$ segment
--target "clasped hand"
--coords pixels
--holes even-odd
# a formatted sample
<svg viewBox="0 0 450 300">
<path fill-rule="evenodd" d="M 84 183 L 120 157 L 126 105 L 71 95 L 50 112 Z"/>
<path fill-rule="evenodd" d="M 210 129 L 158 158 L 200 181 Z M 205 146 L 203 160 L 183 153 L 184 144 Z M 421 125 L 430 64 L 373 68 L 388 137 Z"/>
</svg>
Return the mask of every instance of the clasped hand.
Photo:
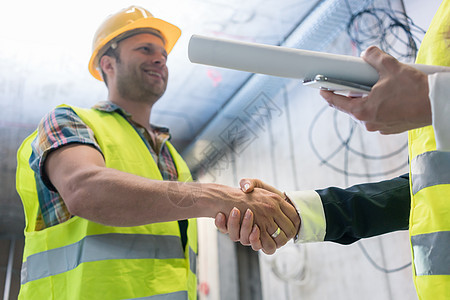
<svg viewBox="0 0 450 300">
<path fill-rule="evenodd" d="M 261 217 L 248 208 L 242 217 L 241 212 L 237 207 L 233 208 L 229 214 L 228 219 L 224 213 L 220 212 L 216 215 L 215 224 L 219 231 L 228 235 L 232 241 L 239 241 L 242 245 L 251 246 L 254 251 L 262 250 L 265 254 L 271 254 L 275 253 L 276 249 L 284 245 L 298 233 L 300 226 L 300 218 L 295 208 L 290 201 L 285 201 L 285 195 L 275 188 L 257 179 L 241 179 L 240 184 L 241 190 L 245 193 L 252 193 L 258 189 L 262 189 L 271 192 L 278 199 L 282 199 L 280 205 L 281 211 L 277 212 L 273 212 L 272 218 Z M 262 202 L 259 211 L 264 216 L 267 212 L 266 208 Z"/>
</svg>

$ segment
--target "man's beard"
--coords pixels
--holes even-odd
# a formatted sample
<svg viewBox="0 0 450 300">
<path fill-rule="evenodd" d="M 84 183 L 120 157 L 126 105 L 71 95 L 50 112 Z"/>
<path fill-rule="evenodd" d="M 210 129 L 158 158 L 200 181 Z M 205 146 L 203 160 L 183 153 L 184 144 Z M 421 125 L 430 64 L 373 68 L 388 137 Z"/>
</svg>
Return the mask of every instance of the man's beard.
<svg viewBox="0 0 450 300">
<path fill-rule="evenodd" d="M 124 65 L 118 73 L 117 80 L 117 88 L 120 95 L 122 97 L 125 99 L 134 101 L 139 102 L 148 102 L 155 103 L 164 93 L 166 89 L 166 85 L 162 86 L 156 84 L 152 84 L 146 81 L 146 78 L 137 74 L 134 70 L 126 72 L 123 71 Z"/>
</svg>

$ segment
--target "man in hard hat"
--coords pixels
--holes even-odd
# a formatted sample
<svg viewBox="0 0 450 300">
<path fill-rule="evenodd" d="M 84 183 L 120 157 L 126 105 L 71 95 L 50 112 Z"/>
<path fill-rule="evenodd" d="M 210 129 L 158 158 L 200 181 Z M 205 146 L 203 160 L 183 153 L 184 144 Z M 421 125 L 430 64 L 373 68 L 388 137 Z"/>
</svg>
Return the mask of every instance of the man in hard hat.
<svg viewBox="0 0 450 300">
<path fill-rule="evenodd" d="M 23 202 L 26 218 L 24 258 L 21 277 L 20 299 L 196 299 L 196 284 L 197 229 L 194 217 L 213 217 L 219 212 L 253 211 L 246 216 L 254 217 L 262 233 L 261 238 L 269 254 L 294 236 L 299 227 L 299 218 L 295 209 L 280 196 L 262 189 L 251 194 L 245 194 L 239 189 L 217 184 L 205 184 L 193 183 L 187 165 L 168 141 L 170 135 L 166 129 L 150 125 L 149 120 L 153 104 L 164 94 L 168 81 L 167 56 L 181 34 L 176 26 L 154 17 L 145 9 L 133 6 L 108 17 L 95 34 L 89 69 L 94 77 L 105 82 L 108 88 L 108 101 L 100 103 L 89 109 L 63 105 L 52 110 L 40 123 L 37 131 L 25 140 L 18 152 L 17 187 Z M 279 231 L 276 240 L 269 235 Z"/>
<path fill-rule="evenodd" d="M 303 223 L 297 241 L 304 242 L 332 241 L 343 244 L 350 244 L 360 239 L 409 228 L 412 258 L 413 277 L 418 299 L 450 299 L 450 161 L 450 72 L 444 72 L 428 75 L 401 63 L 372 45 L 361 57 L 378 71 L 380 78 L 367 97 L 351 99 L 322 90 L 321 94 L 330 105 L 353 116 L 365 125 L 368 130 L 386 134 L 402 132 L 408 130 L 410 173 L 393 179 L 375 183 L 360 184 L 346 189 L 332 187 L 314 191 L 299 191 L 286 193 L 297 206 Z M 450 67 L 450 0 L 443 0 L 435 15 L 419 49 L 416 63 Z M 240 220 L 232 216 L 227 219 L 222 213 L 217 215 L 216 224 L 222 232 L 228 232 L 233 238 L 251 246 L 257 250 L 263 248 L 255 231 L 250 235 L 253 224 L 250 218 L 243 221 L 241 227 Z M 281 194 L 277 189 L 259 180 L 241 180 L 241 185 L 248 187 L 247 192 L 251 192 L 254 187 L 263 188 Z"/>
</svg>

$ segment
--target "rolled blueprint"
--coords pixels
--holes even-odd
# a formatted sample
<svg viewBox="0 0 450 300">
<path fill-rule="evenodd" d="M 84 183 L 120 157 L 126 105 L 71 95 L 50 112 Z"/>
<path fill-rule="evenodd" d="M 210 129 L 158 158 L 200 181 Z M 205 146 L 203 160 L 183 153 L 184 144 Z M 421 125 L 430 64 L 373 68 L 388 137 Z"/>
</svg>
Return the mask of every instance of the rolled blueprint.
<svg viewBox="0 0 450 300">
<path fill-rule="evenodd" d="M 377 82 L 378 75 L 375 69 L 365 62 L 362 58 L 351 56 L 333 54 L 269 45 L 228 40 L 197 35 L 193 35 L 190 40 L 188 50 L 188 55 L 191 62 L 201 64 L 249 72 L 296 79 L 308 79 L 313 78 L 318 74 L 371 86 Z M 449 72 L 450 68 L 446 67 L 412 64 L 408 64 L 428 74 L 439 72 Z"/>
</svg>

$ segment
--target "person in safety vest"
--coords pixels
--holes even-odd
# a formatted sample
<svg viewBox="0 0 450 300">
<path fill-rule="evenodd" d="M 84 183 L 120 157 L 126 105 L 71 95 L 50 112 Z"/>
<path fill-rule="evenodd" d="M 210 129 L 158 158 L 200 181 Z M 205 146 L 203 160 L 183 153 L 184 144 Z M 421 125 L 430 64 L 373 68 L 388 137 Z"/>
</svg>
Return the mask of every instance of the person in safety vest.
<svg viewBox="0 0 450 300">
<path fill-rule="evenodd" d="M 52 110 L 42 119 L 37 130 L 25 140 L 18 151 L 17 188 L 22 200 L 26 217 L 25 242 L 19 299 L 196 299 L 196 281 L 197 236 L 196 217 L 213 217 L 219 212 L 248 211 L 247 216 L 253 218 L 261 231 L 262 244 L 268 253 L 272 253 L 295 235 L 299 228 L 300 219 L 296 210 L 284 197 L 262 189 L 251 194 L 245 194 L 240 189 L 218 184 L 202 184 L 193 182 L 187 165 L 169 142 L 170 136 L 168 129 L 151 125 L 150 116 L 153 104 L 165 93 L 168 79 L 167 57 L 181 34 L 179 28 L 154 16 L 142 7 L 131 6 L 108 17 L 97 30 L 93 40 L 93 49 L 88 71 L 97 79 L 105 82 L 108 89 L 108 101 L 99 103 L 89 109 L 66 105 L 60 105 Z M 276 241 L 269 235 L 281 230 Z"/>
<path fill-rule="evenodd" d="M 286 192 L 287 196 L 296 206 L 301 218 L 301 226 L 296 241 L 301 242 L 331 241 L 343 244 L 350 244 L 360 239 L 400 230 L 409 229 L 412 252 L 413 277 L 419 299 L 450 299 L 450 114 L 450 72 L 443 72 L 427 75 L 398 61 L 375 47 L 369 47 L 362 55 L 363 59 L 378 71 L 379 79 L 366 98 L 350 98 L 327 91 L 320 91 L 321 95 L 329 104 L 361 121 L 369 131 L 378 131 L 383 134 L 399 133 L 408 130 L 410 173 L 397 178 L 380 182 L 362 184 L 343 189 L 334 187 L 313 191 Z M 422 42 L 416 62 L 422 64 L 450 66 L 450 0 L 443 0 Z M 244 219 L 241 226 L 235 215 L 228 218 L 220 212 L 216 217 L 216 226 L 224 233 L 228 233 L 232 239 L 238 240 L 244 245 L 251 245 L 254 250 L 263 249 L 257 229 L 250 234 L 252 218 Z M 254 187 L 263 188 L 282 195 L 277 189 L 257 179 L 243 179 L 240 184 L 246 192 L 255 192 Z"/>
</svg>

